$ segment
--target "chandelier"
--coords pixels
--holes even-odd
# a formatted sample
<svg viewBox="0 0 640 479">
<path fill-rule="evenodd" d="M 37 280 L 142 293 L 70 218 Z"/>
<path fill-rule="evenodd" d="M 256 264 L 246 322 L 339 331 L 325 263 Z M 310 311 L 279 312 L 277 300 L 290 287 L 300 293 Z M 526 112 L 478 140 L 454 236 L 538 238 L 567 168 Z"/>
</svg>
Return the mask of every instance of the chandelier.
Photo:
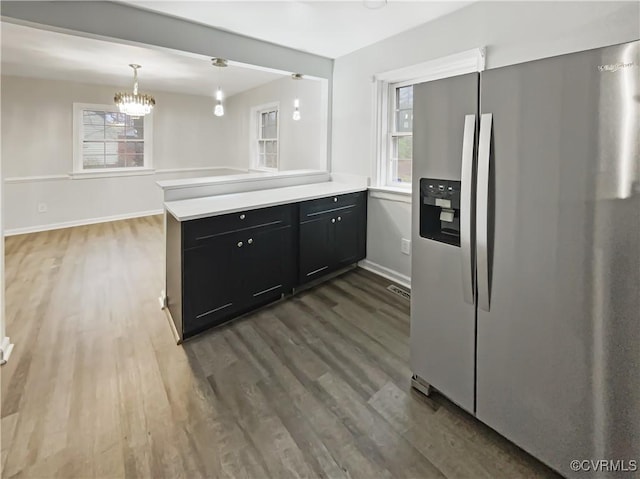
<svg viewBox="0 0 640 479">
<path fill-rule="evenodd" d="M 151 113 L 152 110 L 155 104 L 155 99 L 150 95 L 138 93 L 138 79 L 137 70 L 142 66 L 135 64 L 128 64 L 134 71 L 134 82 L 133 93 L 126 93 L 120 92 L 116 93 L 114 98 L 115 104 L 119 107 L 119 111 L 128 115 L 139 117 Z"/>
</svg>

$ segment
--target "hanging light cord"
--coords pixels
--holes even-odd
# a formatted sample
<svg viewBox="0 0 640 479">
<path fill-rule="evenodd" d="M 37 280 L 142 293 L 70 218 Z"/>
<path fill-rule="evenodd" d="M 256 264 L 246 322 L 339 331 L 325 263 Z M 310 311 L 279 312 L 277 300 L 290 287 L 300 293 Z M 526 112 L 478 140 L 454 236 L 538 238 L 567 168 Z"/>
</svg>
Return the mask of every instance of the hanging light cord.
<svg viewBox="0 0 640 479">
<path fill-rule="evenodd" d="M 138 95 L 138 75 L 137 71 L 139 67 L 140 66 L 134 65 L 130 65 L 134 70 L 134 81 L 133 92 L 134 96 L 137 95 Z"/>
</svg>

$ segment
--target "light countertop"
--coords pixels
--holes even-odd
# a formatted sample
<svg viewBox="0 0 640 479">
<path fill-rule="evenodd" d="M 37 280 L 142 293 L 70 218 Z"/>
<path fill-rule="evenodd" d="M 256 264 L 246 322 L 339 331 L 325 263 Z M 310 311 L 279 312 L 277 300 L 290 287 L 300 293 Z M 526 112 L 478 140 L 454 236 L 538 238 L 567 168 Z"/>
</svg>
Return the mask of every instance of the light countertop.
<svg viewBox="0 0 640 479">
<path fill-rule="evenodd" d="M 251 191 L 175 201 L 165 202 L 165 209 L 179 221 L 184 221 L 242 211 L 310 200 L 335 195 L 366 191 L 367 187 L 362 185 L 334 182 L 324 182 L 319 183 Z"/>
<path fill-rule="evenodd" d="M 271 172 L 261 171 L 239 172 L 236 174 L 227 174 L 215 176 L 210 176 L 157 181 L 156 184 L 164 190 L 199 187 L 200 186 L 208 186 L 220 184 L 241 183 L 256 181 L 267 181 L 271 179 L 282 178 L 308 177 L 315 176 L 329 178 L 329 174 L 325 171 L 313 170 L 289 170 L 287 171 L 277 171 Z"/>
</svg>

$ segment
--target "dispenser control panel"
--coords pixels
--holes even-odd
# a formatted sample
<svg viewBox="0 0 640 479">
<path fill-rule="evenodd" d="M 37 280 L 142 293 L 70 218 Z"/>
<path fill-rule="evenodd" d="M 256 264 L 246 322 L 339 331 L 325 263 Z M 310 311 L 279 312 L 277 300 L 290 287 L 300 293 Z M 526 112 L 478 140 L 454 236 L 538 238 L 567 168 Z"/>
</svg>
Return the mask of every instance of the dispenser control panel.
<svg viewBox="0 0 640 479">
<path fill-rule="evenodd" d="M 426 179 L 421 179 L 421 194 L 424 204 L 436 206 L 460 209 L 460 191 L 461 181 Z"/>
<path fill-rule="evenodd" d="M 420 235 L 428 239 L 456 246 L 460 246 L 460 198 L 461 182 L 453 180 L 421 178 L 420 183 Z"/>
</svg>

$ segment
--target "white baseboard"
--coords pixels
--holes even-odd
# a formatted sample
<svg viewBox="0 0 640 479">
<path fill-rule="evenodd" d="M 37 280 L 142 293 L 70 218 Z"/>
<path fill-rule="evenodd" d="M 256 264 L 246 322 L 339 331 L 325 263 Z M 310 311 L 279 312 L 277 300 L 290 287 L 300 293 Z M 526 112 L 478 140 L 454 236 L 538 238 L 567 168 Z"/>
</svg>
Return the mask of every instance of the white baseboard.
<svg viewBox="0 0 640 479">
<path fill-rule="evenodd" d="M 0 343 L 0 365 L 5 364 L 8 360 L 10 356 L 14 346 L 10 341 L 10 337 L 4 337 Z"/>
<path fill-rule="evenodd" d="M 164 310 L 167 306 L 167 298 L 164 288 L 162 291 L 161 289 L 160 295 L 158 299 L 161 311 L 162 310 Z"/>
<path fill-rule="evenodd" d="M 165 211 L 162 209 L 148 211 L 136 212 L 102 217 L 85 219 L 73 221 L 40 225 L 6 230 L 4 233 L 5 236 L 9 236 L 23 234 L 39 232 L 58 229 L 101 223 L 136 218 L 161 214 Z"/>
<path fill-rule="evenodd" d="M 358 264 L 361 268 L 379 275 L 399 284 L 409 289 L 411 288 L 411 278 L 398 272 L 391 269 L 365 259 L 359 262 Z"/>
</svg>

